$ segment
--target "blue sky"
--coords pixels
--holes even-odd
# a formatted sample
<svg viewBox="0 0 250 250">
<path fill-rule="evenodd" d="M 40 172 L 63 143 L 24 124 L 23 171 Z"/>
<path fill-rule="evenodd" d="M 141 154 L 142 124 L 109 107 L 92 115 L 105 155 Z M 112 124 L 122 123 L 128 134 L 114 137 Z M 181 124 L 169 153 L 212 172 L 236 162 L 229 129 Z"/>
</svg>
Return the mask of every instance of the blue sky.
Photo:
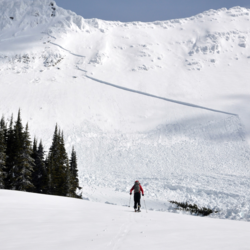
<svg viewBox="0 0 250 250">
<path fill-rule="evenodd" d="M 141 21 L 145 22 L 189 17 L 210 9 L 218 9 L 223 7 L 230 8 L 234 6 L 250 7 L 250 0 L 55 0 L 58 6 L 69 9 L 86 18 L 96 18 L 106 20 L 118 20 L 123 22 L 136 21 Z"/>
</svg>

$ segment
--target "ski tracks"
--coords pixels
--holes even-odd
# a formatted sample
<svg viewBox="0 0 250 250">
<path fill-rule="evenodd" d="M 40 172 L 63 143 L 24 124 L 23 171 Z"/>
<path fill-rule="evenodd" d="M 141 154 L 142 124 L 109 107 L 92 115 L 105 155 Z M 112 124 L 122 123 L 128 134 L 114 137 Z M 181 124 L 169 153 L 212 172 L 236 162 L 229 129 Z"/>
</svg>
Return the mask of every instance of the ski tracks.
<svg viewBox="0 0 250 250">
<path fill-rule="evenodd" d="M 131 226 L 135 223 L 134 213 L 131 212 L 130 214 L 129 212 L 125 223 L 122 224 L 120 228 L 118 233 L 116 235 L 108 244 L 106 249 L 112 250 L 116 250 L 119 249 L 119 248 L 124 241 L 127 235 L 130 231 Z"/>
</svg>

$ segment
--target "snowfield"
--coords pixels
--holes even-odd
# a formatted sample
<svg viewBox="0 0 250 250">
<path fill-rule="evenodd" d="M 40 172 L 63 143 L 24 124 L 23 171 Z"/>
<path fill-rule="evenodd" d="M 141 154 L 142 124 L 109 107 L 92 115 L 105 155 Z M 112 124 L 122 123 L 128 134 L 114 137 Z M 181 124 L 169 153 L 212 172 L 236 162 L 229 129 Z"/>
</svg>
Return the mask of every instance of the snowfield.
<svg viewBox="0 0 250 250">
<path fill-rule="evenodd" d="M 83 197 L 87 200 L 119 205 L 128 205 L 129 191 L 135 180 L 139 179 L 145 191 L 149 210 L 155 210 L 176 212 L 168 200 L 186 201 L 218 210 L 220 212 L 209 217 L 250 221 L 250 68 L 250 9 L 238 7 L 230 9 L 211 10 L 189 18 L 148 23 L 136 22 L 129 23 L 113 22 L 91 19 L 87 20 L 70 11 L 58 7 L 54 1 L 42 0 L 0 0 L 0 113 L 9 118 L 13 112 L 14 116 L 21 107 L 23 122 L 28 122 L 32 135 L 42 139 L 48 150 L 56 122 L 64 132 L 66 146 L 69 151 L 74 144 L 77 153 L 81 184 L 83 188 Z M 205 220 L 201 218 L 191 218 L 165 213 L 166 218 L 176 217 L 188 220 Z M 85 203 L 91 206 L 106 207 L 100 204 Z M 113 211 L 123 211 L 124 208 L 116 206 Z M 163 213 L 151 213 L 158 218 Z M 137 216 L 143 218 L 144 214 Z"/>
<path fill-rule="evenodd" d="M 105 204 L 101 204 L 69 198 L 33 194 L 15 191 L 10 191 L 0 190 L 0 210 L 1 214 L 0 229 L 1 250 L 12 250 L 20 249 L 31 250 L 35 249 L 40 250 L 53 250 L 57 249 L 64 250 L 77 250 L 81 249 L 102 250 L 120 249 L 121 250 L 137 248 L 148 250 L 154 249 L 161 250 L 165 249 L 182 250 L 182 249 L 191 250 L 205 249 L 222 250 L 249 249 L 250 241 L 250 225 L 246 222 L 213 219 L 152 211 L 147 212 L 144 210 L 140 213 L 136 213 L 132 211 L 127 207 L 115 206 Z"/>
</svg>

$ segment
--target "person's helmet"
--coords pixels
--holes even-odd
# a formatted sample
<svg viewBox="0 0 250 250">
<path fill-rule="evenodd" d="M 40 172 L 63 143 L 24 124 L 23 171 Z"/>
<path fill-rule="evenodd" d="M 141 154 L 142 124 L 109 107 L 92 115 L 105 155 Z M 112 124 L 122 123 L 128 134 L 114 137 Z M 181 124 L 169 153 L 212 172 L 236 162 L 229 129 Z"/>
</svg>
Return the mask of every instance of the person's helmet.
<svg viewBox="0 0 250 250">
<path fill-rule="evenodd" d="M 140 182 L 137 180 L 136 179 L 135 183 L 139 182 L 138 183 Z"/>
</svg>

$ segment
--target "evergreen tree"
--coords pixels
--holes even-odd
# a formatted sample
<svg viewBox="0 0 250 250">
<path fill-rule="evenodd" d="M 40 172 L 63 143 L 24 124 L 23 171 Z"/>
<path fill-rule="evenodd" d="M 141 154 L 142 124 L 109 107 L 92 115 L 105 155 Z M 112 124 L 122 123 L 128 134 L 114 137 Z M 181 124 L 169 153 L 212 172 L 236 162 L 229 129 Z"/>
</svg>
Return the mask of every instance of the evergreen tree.
<svg viewBox="0 0 250 250">
<path fill-rule="evenodd" d="M 3 115 L 0 121 L 0 127 L 3 131 L 4 139 L 6 145 L 7 142 L 7 124 L 6 124 L 4 116 Z"/>
<path fill-rule="evenodd" d="M 21 171 L 21 170 L 20 166 L 22 161 L 21 157 L 21 153 L 23 144 L 23 125 L 22 125 L 20 109 L 19 108 L 18 115 L 18 116 L 14 126 L 13 136 L 13 140 L 10 143 L 11 150 L 10 154 L 12 155 L 12 159 L 11 165 L 9 170 L 10 180 L 11 189 L 16 190 L 18 190 L 18 181 L 17 179 Z"/>
<path fill-rule="evenodd" d="M 17 180 L 21 172 L 22 156 L 21 154 L 24 141 L 24 136 L 23 125 L 22 125 L 20 109 L 19 108 L 18 115 L 18 116 L 14 126 L 13 134 L 13 138 L 11 138 L 10 145 L 10 152 L 9 152 L 11 156 L 11 163 L 9 171 L 10 178 L 9 183 L 11 187 L 11 189 L 15 190 L 19 190 L 18 183 L 20 182 Z"/>
<path fill-rule="evenodd" d="M 44 159 L 45 155 L 44 148 L 41 140 L 38 147 L 37 156 L 38 154 L 38 163 L 41 175 L 40 181 L 41 185 L 41 193 L 47 193 L 47 185 L 48 179 L 47 172 Z"/>
<path fill-rule="evenodd" d="M 55 130 L 53 137 L 52 146 L 50 147 L 48 161 L 49 166 L 50 170 L 50 178 L 52 182 L 52 194 L 57 195 L 66 196 L 67 194 L 66 177 L 67 179 L 67 165 L 68 159 L 65 148 L 64 143 L 63 135 L 58 129 L 56 125 Z"/>
<path fill-rule="evenodd" d="M 5 122 L 3 117 L 0 122 L 0 189 L 6 188 L 5 187 L 5 179 L 4 181 L 6 174 L 5 170 L 6 162 L 6 148 L 5 131 L 6 127 Z"/>
<path fill-rule="evenodd" d="M 37 143 L 36 139 L 34 139 L 33 148 L 32 157 L 34 160 L 34 170 L 32 174 L 32 182 L 35 187 L 34 190 L 34 192 L 39 193 L 46 193 L 47 179 L 47 173 L 44 158 L 44 151 L 42 143 L 42 140 L 39 144 L 38 149 L 37 147 Z"/>
<path fill-rule="evenodd" d="M 2 129 L 6 128 L 6 125 L 5 120 L 3 115 L 0 121 L 0 128 Z"/>
<path fill-rule="evenodd" d="M 20 109 L 17 118 L 13 127 L 13 117 L 12 115 L 7 129 L 7 126 L 3 117 L 0 121 L 0 188 L 13 189 L 13 190 L 30 191 L 41 193 L 80 198 L 81 196 L 76 193 L 77 189 L 81 189 L 79 185 L 76 153 L 73 147 L 70 160 L 69 162 L 65 147 L 63 132 L 60 131 L 56 125 L 51 146 L 47 157 L 44 161 L 45 155 L 42 140 L 37 147 L 37 140 L 34 138 L 33 149 L 27 124 L 25 129 L 23 128 Z"/>
<path fill-rule="evenodd" d="M 14 186 L 13 184 L 14 189 L 22 191 L 30 191 L 34 189 L 34 185 L 32 183 L 32 175 L 34 163 L 34 159 L 31 157 L 32 151 L 31 143 L 28 129 L 28 125 L 27 123 L 24 133 L 20 129 L 20 134 L 18 139 L 16 143 L 17 143 L 19 147 L 19 142 L 21 148 L 18 147 L 18 151 L 17 156 L 15 163 L 16 163 L 15 168 L 15 173 Z M 17 126 L 16 130 L 17 136 L 18 134 L 18 128 Z"/>
<path fill-rule="evenodd" d="M 61 134 L 59 130 L 59 147 L 60 163 L 61 168 L 60 170 L 61 174 L 60 185 L 59 183 L 61 195 L 66 196 L 67 194 L 67 187 L 66 183 L 67 173 L 67 169 L 69 164 L 68 163 L 68 156 L 65 147 L 63 132 L 61 132 Z"/>
<path fill-rule="evenodd" d="M 71 171 L 70 168 L 69 164 L 67 164 L 66 175 L 66 187 L 67 191 L 66 196 L 71 197 L 75 197 L 75 195 L 73 183 L 73 176 Z"/>
<path fill-rule="evenodd" d="M 37 188 L 38 184 L 38 168 L 36 163 L 37 157 L 37 142 L 36 138 L 34 138 L 33 145 L 32 153 L 31 156 L 34 160 L 34 165 L 32 175 L 32 182 L 34 186 L 33 192 L 37 192 L 38 193 L 39 188 Z"/>
<path fill-rule="evenodd" d="M 11 185 L 14 181 L 14 170 L 16 153 L 15 146 L 15 142 L 13 124 L 13 116 L 12 114 L 10 121 L 9 126 L 7 130 L 7 136 L 6 134 L 7 139 L 6 144 L 7 148 L 6 149 L 6 171 L 5 188 L 8 189 L 13 189 L 12 185 Z"/>
<path fill-rule="evenodd" d="M 52 178 L 53 176 L 52 170 L 54 169 L 54 165 L 53 160 L 50 154 L 50 152 L 45 161 L 45 163 L 47 174 L 47 178 L 46 193 L 49 194 L 53 194 L 54 191 L 53 180 Z"/>
<path fill-rule="evenodd" d="M 81 187 L 79 187 L 78 171 L 77 166 L 77 160 L 76 153 L 74 149 L 74 147 L 73 146 L 70 160 L 70 174 L 72 177 L 72 189 L 74 194 L 73 197 L 81 197 L 75 193 L 77 189 L 81 189 Z"/>
</svg>

